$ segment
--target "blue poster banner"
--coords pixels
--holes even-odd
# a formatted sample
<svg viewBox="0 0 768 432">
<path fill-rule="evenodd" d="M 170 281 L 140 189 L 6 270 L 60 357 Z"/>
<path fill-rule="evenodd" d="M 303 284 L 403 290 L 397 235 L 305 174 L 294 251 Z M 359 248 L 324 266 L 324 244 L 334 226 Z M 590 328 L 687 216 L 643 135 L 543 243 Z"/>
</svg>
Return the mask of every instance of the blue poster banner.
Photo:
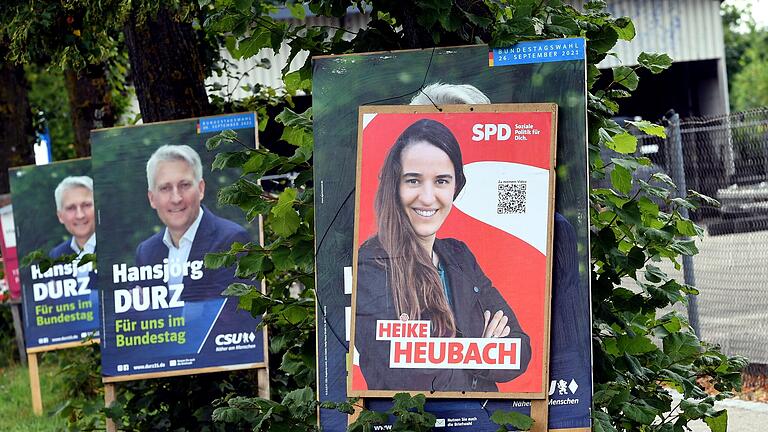
<svg viewBox="0 0 768 432">
<path fill-rule="evenodd" d="M 231 370 L 266 366 L 265 354 L 266 338 L 264 331 L 257 328 L 259 320 L 237 307 L 237 299 L 220 295 L 231 283 L 240 282 L 259 286 L 260 282 L 238 278 L 234 268 L 209 269 L 204 266 L 205 254 L 229 250 L 233 243 L 259 243 L 259 224 L 248 224 L 239 209 L 217 204 L 217 191 L 237 180 L 237 172 L 227 169 L 210 171 L 215 152 L 237 150 L 226 146 L 214 152 L 206 151 L 205 142 L 221 130 L 234 129 L 239 141 L 255 148 L 257 140 L 255 114 L 249 113 L 95 131 L 92 135 L 94 170 L 99 218 L 97 234 L 109 240 L 99 249 L 100 278 L 103 284 L 102 371 L 105 382 L 139 378 L 144 374 L 177 375 L 224 369 Z"/>
<path fill-rule="evenodd" d="M 201 118 L 198 122 L 198 133 L 204 134 L 211 132 L 216 132 L 225 130 L 252 129 L 255 127 L 255 115 L 251 113 L 247 113 L 245 114 L 239 114 L 225 115 L 207 118 Z"/>
<path fill-rule="evenodd" d="M 498 48 L 491 49 L 489 53 L 489 67 L 568 61 L 579 60 L 584 60 L 586 55 L 585 48 L 585 40 L 581 38 L 564 39 L 520 42 L 510 47 Z"/>
<path fill-rule="evenodd" d="M 27 352 L 46 351 L 68 347 L 90 338 L 98 338 L 100 325 L 99 302 L 100 302 L 96 271 L 92 262 L 79 265 L 80 259 L 86 254 L 93 253 L 96 247 L 94 202 L 90 158 L 44 165 L 10 169 L 10 176 L 17 249 L 20 259 L 38 249 L 51 258 L 62 258 L 62 262 L 45 269 L 39 264 L 20 267 L 20 275 L 24 313 L 24 333 Z"/>
<path fill-rule="evenodd" d="M 317 238 L 316 285 L 318 312 L 318 398 L 322 401 L 346 401 L 348 376 L 356 371 L 349 367 L 361 353 L 350 352 L 351 316 L 355 211 L 356 165 L 359 107 L 373 104 L 404 105 L 519 103 L 552 102 L 558 104 L 556 186 L 552 275 L 552 301 L 548 392 L 549 398 L 549 430 L 590 431 L 592 393 L 589 234 L 586 109 L 586 64 L 583 53 L 584 39 L 540 41 L 550 51 L 556 47 L 574 49 L 576 54 L 536 59 L 530 58 L 504 67 L 488 67 L 494 53 L 485 45 L 466 47 L 350 55 L 316 58 L 313 63 L 314 181 L 318 191 L 315 197 L 315 217 Z M 489 420 L 494 411 L 501 410 L 530 414 L 531 400 L 467 399 L 433 399 L 428 396 L 426 409 L 437 417 L 435 431 L 496 431 L 500 427 Z M 348 420 L 347 416 L 332 410 L 321 410 L 319 421 L 323 431 L 345 431 Z M 392 398 L 365 398 L 366 407 L 378 411 L 391 409 Z M 498 59 L 500 63 L 514 60 L 503 55 L 516 54 L 509 50 Z M 377 430 L 390 430 L 392 425 L 379 425 Z M 437 238 L 446 237 L 438 230 Z"/>
</svg>

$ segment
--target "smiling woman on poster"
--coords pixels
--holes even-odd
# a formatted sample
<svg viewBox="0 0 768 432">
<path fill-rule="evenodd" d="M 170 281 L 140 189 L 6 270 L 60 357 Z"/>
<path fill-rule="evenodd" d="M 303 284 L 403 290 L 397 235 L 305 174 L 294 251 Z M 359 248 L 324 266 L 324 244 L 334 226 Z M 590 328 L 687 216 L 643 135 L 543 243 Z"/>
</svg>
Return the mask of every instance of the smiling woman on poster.
<svg viewBox="0 0 768 432">
<path fill-rule="evenodd" d="M 465 182 L 460 146 L 451 131 L 437 120 L 421 119 L 407 127 L 392 146 L 381 169 L 375 204 L 377 219 L 377 234 L 361 245 L 359 251 L 356 283 L 355 346 L 360 356 L 360 366 L 369 390 L 410 390 L 498 392 L 496 383 L 510 381 L 525 372 L 531 357 L 530 339 L 521 328 L 512 310 L 479 266 L 473 254 L 463 242 L 450 238 L 436 238 Z M 390 368 L 390 342 L 375 338 L 379 320 L 430 321 L 431 334 L 427 337 L 456 338 L 515 338 L 520 339 L 519 369 L 445 369 L 439 368 L 399 369 Z"/>
</svg>

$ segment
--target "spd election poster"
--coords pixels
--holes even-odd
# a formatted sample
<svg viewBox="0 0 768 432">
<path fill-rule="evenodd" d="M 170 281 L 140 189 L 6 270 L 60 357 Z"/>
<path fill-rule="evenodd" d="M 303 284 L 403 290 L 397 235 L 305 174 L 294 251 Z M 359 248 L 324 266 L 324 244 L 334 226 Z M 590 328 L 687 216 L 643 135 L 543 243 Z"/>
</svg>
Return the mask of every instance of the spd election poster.
<svg viewBox="0 0 768 432">
<path fill-rule="evenodd" d="M 21 259 L 37 249 L 52 258 L 81 256 L 86 253 L 93 253 L 96 249 L 94 201 L 90 159 L 80 159 L 46 165 L 15 168 L 10 170 L 11 187 L 16 237 L 17 256 Z M 76 260 L 57 264 L 44 271 L 37 263 L 19 269 L 22 289 L 24 335 L 27 352 L 36 352 L 52 350 L 76 345 L 86 338 L 99 336 L 100 318 L 99 308 L 100 298 L 94 265 L 91 261 L 81 266 Z"/>
<path fill-rule="evenodd" d="M 549 323 L 551 247 L 553 205 L 556 104 L 501 104 L 497 105 L 442 105 L 439 112 L 433 107 L 372 106 L 360 108 L 356 213 L 356 257 L 353 268 L 352 349 L 354 355 L 349 394 L 355 396 L 391 396 L 402 391 L 429 391 L 430 397 L 470 397 L 543 398 L 545 394 Z"/>
<path fill-rule="evenodd" d="M 558 105 L 555 204 L 552 262 L 552 292 L 549 382 L 546 387 L 549 398 L 549 430 L 587 431 L 591 429 L 591 333 L 589 271 L 589 232 L 587 154 L 585 41 L 579 38 L 519 43 L 511 47 L 491 49 L 486 45 L 321 57 L 313 60 L 314 165 L 316 230 L 318 241 L 316 248 L 318 328 L 318 396 L 321 401 L 345 401 L 347 396 L 348 374 L 354 372 L 352 357 L 347 361 L 351 340 L 353 255 L 357 247 L 354 240 L 357 142 L 359 107 L 371 105 L 418 105 L 528 103 L 554 103 Z M 510 410 L 530 414 L 530 400 L 465 399 L 428 399 L 426 409 L 436 416 L 444 431 L 494 431 L 499 428 L 489 418 L 495 410 Z M 347 416 L 331 410 L 320 410 L 320 423 L 324 430 L 341 431 L 346 429 Z M 391 398 L 365 398 L 367 408 L 383 412 L 391 407 Z M 493 250 L 494 243 L 482 247 Z"/>
<path fill-rule="evenodd" d="M 260 243 L 259 222 L 247 223 L 240 209 L 217 204 L 217 190 L 234 183 L 238 174 L 230 169 L 212 171 L 211 166 L 215 154 L 206 150 L 205 141 L 224 130 L 233 130 L 243 145 L 255 148 L 257 140 L 255 113 L 246 113 L 93 131 L 92 135 L 93 161 L 99 217 L 97 233 L 106 240 L 99 249 L 99 268 L 103 287 L 102 372 L 105 382 L 226 370 L 266 367 L 265 330 L 257 330 L 259 320 L 237 307 L 238 299 L 220 295 L 232 282 L 260 283 L 236 278 L 234 268 L 208 269 L 203 265 L 206 253 L 228 251 L 233 243 Z"/>
</svg>

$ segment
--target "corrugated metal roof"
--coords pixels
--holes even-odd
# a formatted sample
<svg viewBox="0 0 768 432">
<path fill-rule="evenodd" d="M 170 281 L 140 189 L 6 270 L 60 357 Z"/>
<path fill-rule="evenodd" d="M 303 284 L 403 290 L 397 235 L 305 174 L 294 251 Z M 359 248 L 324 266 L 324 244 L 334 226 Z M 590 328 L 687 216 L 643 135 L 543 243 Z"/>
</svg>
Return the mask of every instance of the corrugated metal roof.
<svg viewBox="0 0 768 432">
<path fill-rule="evenodd" d="M 257 84 L 265 85 L 275 88 L 282 88 L 281 70 L 288 62 L 291 49 L 285 41 L 277 52 L 270 49 L 261 49 L 257 55 L 247 59 L 234 59 L 224 47 L 222 47 L 221 55 L 224 60 L 236 65 L 236 71 L 230 71 L 231 77 L 221 76 L 223 77 L 213 76 L 206 79 L 206 84 L 210 86 L 217 84 L 222 86 L 222 90 L 208 92 L 235 100 L 244 98 L 252 94 L 250 90 L 246 90 L 242 87 L 253 87 Z M 340 20 L 314 16 L 309 16 L 304 20 L 289 19 L 285 21 L 293 25 L 306 24 L 310 26 L 324 25 L 333 26 L 340 26 Z M 308 52 L 302 50 L 290 63 L 290 71 L 298 70 L 303 66 L 308 56 Z M 262 59 L 266 59 L 271 66 L 267 68 L 262 67 Z"/>
<path fill-rule="evenodd" d="M 614 49 L 616 57 L 610 56 L 600 63 L 598 67 L 607 68 L 622 64 L 630 66 L 637 64 L 637 56 L 642 52 L 666 53 L 676 62 L 724 58 L 724 45 L 719 0 L 608 0 L 608 8 L 613 16 L 630 16 L 635 24 L 637 36 L 632 42 L 620 41 Z M 245 85 L 253 86 L 258 83 L 278 88 L 282 86 L 280 71 L 286 63 L 291 49 L 285 43 L 276 54 L 270 49 L 262 50 L 257 56 L 244 60 L 234 60 L 224 49 L 222 56 L 237 65 L 239 72 L 248 72 L 248 76 L 238 79 L 222 77 L 212 77 L 207 80 L 208 84 L 218 83 L 225 87 L 219 94 L 225 95 L 231 93 L 233 98 L 238 99 L 249 95 L 241 87 Z M 368 16 L 361 14 L 349 14 L 343 21 L 344 27 L 354 33 L 365 26 L 369 20 Z M 340 20 L 314 16 L 309 16 L 305 22 L 310 25 L 342 26 Z M 302 52 L 291 62 L 290 70 L 298 70 L 306 62 L 307 52 Z M 269 70 L 258 66 L 262 58 L 268 59 L 272 65 Z M 582 9 L 585 0 L 568 0 L 575 8 Z M 302 24 L 299 20 L 289 19 L 292 24 Z"/>
<path fill-rule="evenodd" d="M 242 88 L 246 86 L 252 88 L 257 84 L 267 85 L 274 88 L 282 87 L 281 71 L 287 62 L 290 52 L 289 44 L 283 43 L 281 48 L 277 53 L 270 49 L 263 49 L 255 56 L 248 59 L 234 60 L 225 47 L 221 51 L 222 58 L 236 65 L 237 69 L 236 77 L 210 77 L 205 81 L 209 86 L 217 83 L 224 87 L 219 91 L 209 91 L 209 93 L 216 93 L 224 97 L 230 97 L 234 100 L 241 99 L 252 94 Z M 350 32 L 344 38 L 351 39 L 357 31 L 366 26 L 369 20 L 368 15 L 358 14 L 351 14 L 344 18 L 344 27 Z M 324 25 L 328 26 L 341 27 L 341 20 L 315 16 L 309 16 L 303 21 L 293 19 L 285 20 L 293 25 L 305 24 L 312 26 Z M 294 71 L 300 69 L 307 59 L 308 55 L 307 51 L 302 51 L 291 61 L 289 70 Z M 260 67 L 262 59 L 269 60 L 271 68 Z M 240 78 L 239 74 L 247 73 L 245 77 Z"/>
<path fill-rule="evenodd" d="M 666 53 L 676 62 L 716 59 L 724 58 L 724 44 L 722 23 L 720 13 L 720 0 L 608 0 L 608 9 L 612 15 L 617 17 L 626 16 L 632 19 L 636 29 L 636 37 L 632 42 L 620 41 L 613 50 L 617 57 L 609 57 L 599 64 L 602 69 L 622 64 L 630 66 L 637 64 L 637 57 L 642 52 Z M 584 0 L 570 0 L 571 4 L 578 9 L 583 8 Z"/>
</svg>

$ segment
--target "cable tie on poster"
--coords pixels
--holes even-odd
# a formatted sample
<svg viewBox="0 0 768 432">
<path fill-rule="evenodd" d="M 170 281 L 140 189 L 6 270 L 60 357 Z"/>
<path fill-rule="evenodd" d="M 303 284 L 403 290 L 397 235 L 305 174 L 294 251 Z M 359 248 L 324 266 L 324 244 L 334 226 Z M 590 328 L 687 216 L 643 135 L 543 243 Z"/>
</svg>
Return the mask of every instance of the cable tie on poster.
<svg viewBox="0 0 768 432">
<path fill-rule="evenodd" d="M 419 90 L 432 104 L 440 113 L 441 111 L 442 113 L 443 109 L 439 107 L 429 95 L 428 93 L 424 92 L 424 88 L 423 85 L 422 86 Z"/>
<path fill-rule="evenodd" d="M 433 59 L 436 47 L 433 47 L 431 53 L 430 57 L 421 85 L 417 89 L 400 95 L 362 103 L 361 106 L 376 104 L 382 102 L 399 99 L 408 96 L 415 94 L 421 91 L 423 92 L 429 73 Z M 443 111 L 436 104 L 435 106 L 438 110 Z"/>
</svg>

